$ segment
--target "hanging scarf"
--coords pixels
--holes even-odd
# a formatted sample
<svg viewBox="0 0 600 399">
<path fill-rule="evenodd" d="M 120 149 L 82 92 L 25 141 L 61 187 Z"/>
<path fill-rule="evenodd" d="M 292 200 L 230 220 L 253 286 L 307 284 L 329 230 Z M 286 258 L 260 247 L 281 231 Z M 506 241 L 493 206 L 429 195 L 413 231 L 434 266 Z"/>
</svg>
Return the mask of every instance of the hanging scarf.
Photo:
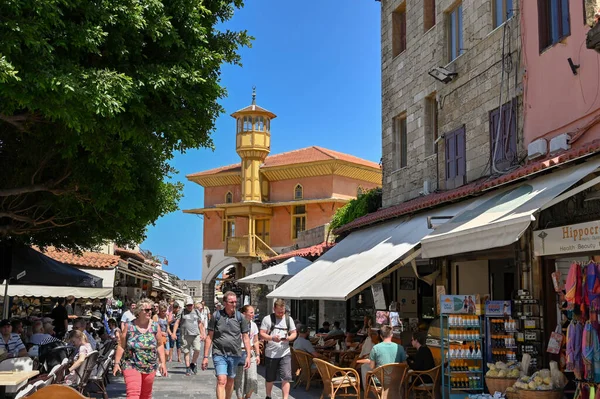
<svg viewBox="0 0 600 399">
<path fill-rule="evenodd" d="M 582 371 L 583 367 L 582 360 L 582 345 L 583 327 L 581 323 L 572 320 L 567 329 L 566 362 L 566 369 L 569 371 L 573 371 L 576 379 L 581 380 L 582 378 Z"/>
<path fill-rule="evenodd" d="M 582 339 L 582 353 L 584 368 L 584 379 L 589 380 L 593 379 L 594 374 L 593 370 L 594 360 L 594 350 L 593 333 L 594 331 L 591 325 L 591 323 L 587 322 L 584 327 Z"/>
<path fill-rule="evenodd" d="M 580 266 L 576 263 L 572 263 L 570 267 L 565 286 L 566 293 L 565 298 L 569 303 L 576 304 L 580 304 L 582 301 L 581 285 L 582 275 Z"/>
</svg>

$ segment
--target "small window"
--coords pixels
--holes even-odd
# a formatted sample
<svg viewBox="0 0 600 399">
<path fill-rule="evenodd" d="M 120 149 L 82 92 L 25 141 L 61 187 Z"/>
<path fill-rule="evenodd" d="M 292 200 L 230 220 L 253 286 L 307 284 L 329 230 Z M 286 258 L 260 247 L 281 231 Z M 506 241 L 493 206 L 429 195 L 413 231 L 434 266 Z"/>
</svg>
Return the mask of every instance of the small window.
<svg viewBox="0 0 600 399">
<path fill-rule="evenodd" d="M 424 0 L 424 30 L 425 32 L 435 26 L 436 22 L 436 15 L 435 0 Z"/>
<path fill-rule="evenodd" d="M 264 118 L 266 119 L 266 131 L 268 131 L 269 133 L 270 129 L 270 120 L 268 118 Z"/>
<path fill-rule="evenodd" d="M 516 98 L 502 106 L 502 114 L 499 107 L 489 113 L 490 138 L 490 157 L 492 164 L 499 170 L 505 170 L 518 163 L 517 148 L 516 109 Z"/>
<path fill-rule="evenodd" d="M 394 170 L 398 170 L 407 166 L 407 129 L 406 114 L 394 118 L 393 124 L 393 164 Z"/>
<path fill-rule="evenodd" d="M 392 14 L 392 43 L 393 57 L 395 57 L 401 53 L 406 50 L 406 8 L 405 3 L 395 10 Z"/>
<path fill-rule="evenodd" d="M 262 116 L 258 116 L 260 117 L 255 118 L 255 130 L 258 131 L 264 131 L 265 126 L 264 123 L 264 119 Z"/>
<path fill-rule="evenodd" d="M 305 231 L 306 229 L 306 209 L 304 205 L 293 206 L 292 225 L 292 239 L 297 239 L 300 232 Z"/>
<path fill-rule="evenodd" d="M 493 6 L 494 28 L 495 28 L 501 25 L 513 16 L 513 0 L 493 0 Z"/>
<path fill-rule="evenodd" d="M 466 145 L 465 130 L 464 126 L 456 130 L 445 134 L 445 153 L 446 189 L 451 189 L 462 186 L 466 183 Z"/>
<path fill-rule="evenodd" d="M 541 51 L 559 42 L 570 35 L 569 0 L 538 0 L 538 23 L 539 33 L 540 51 Z"/>
<path fill-rule="evenodd" d="M 429 156 L 437 153 L 437 144 L 436 142 L 438 138 L 438 106 L 435 92 L 429 96 L 425 98 L 425 105 L 424 109 L 425 115 L 425 156 Z"/>
<path fill-rule="evenodd" d="M 237 131 L 238 133 L 242 131 L 242 122 L 243 124 L 242 118 L 237 118 Z"/>
<path fill-rule="evenodd" d="M 189 287 L 189 294 L 191 297 L 195 297 L 196 295 L 196 288 L 194 287 Z"/>
<path fill-rule="evenodd" d="M 225 197 L 225 203 L 232 203 L 233 201 L 233 197 L 231 192 L 227 192 L 226 196 Z"/>
<path fill-rule="evenodd" d="M 232 217 L 227 217 L 227 218 L 223 220 L 223 225 L 222 240 L 224 241 L 229 237 L 235 237 L 235 219 Z"/>
<path fill-rule="evenodd" d="M 294 198 L 295 200 L 299 200 L 303 199 L 303 187 L 299 184 L 298 183 L 295 187 L 294 192 Z"/>
<path fill-rule="evenodd" d="M 447 14 L 447 22 L 448 30 L 447 28 L 448 46 L 448 61 L 451 62 L 463 53 L 463 31 L 462 33 L 463 26 L 462 3 L 460 3 Z"/>
<path fill-rule="evenodd" d="M 244 119 L 243 130 L 246 131 L 250 131 L 253 129 L 252 124 L 252 117 L 248 116 L 245 116 Z"/>
</svg>

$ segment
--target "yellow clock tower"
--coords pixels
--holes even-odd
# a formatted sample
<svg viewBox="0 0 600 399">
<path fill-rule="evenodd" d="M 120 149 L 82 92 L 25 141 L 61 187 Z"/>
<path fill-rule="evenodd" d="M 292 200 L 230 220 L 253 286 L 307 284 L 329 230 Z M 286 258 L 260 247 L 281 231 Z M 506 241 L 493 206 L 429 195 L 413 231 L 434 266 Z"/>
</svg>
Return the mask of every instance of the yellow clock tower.
<svg viewBox="0 0 600 399">
<path fill-rule="evenodd" d="M 261 202 L 268 197 L 268 183 L 262 180 L 260 172 L 260 166 L 268 155 L 270 151 L 270 123 L 277 115 L 257 105 L 256 104 L 256 91 L 253 87 L 252 101 L 251 105 L 235 112 L 231 116 L 236 119 L 236 151 L 241 159 L 241 198 L 242 202 Z"/>
</svg>

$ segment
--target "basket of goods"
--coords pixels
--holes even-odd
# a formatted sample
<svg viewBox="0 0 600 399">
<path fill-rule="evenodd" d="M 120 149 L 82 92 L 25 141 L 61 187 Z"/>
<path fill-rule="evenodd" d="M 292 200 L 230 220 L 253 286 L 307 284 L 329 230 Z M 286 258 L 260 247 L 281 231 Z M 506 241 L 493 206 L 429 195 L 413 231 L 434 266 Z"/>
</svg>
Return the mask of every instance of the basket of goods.
<svg viewBox="0 0 600 399">
<path fill-rule="evenodd" d="M 520 376 L 520 371 L 519 364 L 513 362 L 509 363 L 499 362 L 487 364 L 489 370 L 485 376 L 485 382 L 489 392 L 492 394 L 496 392 L 505 393 L 507 389 L 515 384 Z"/>
<path fill-rule="evenodd" d="M 545 369 L 539 371 L 535 373 L 530 377 L 526 376 L 522 377 L 516 382 L 514 387 L 516 388 L 519 395 L 519 399 L 561 399 L 563 395 L 563 389 L 567 381 L 564 375 L 558 369 L 556 362 L 550 362 L 551 370 Z"/>
<path fill-rule="evenodd" d="M 505 398 L 508 399 L 519 399 L 519 394 L 517 389 L 513 386 L 509 387 L 508 387 L 505 392 Z"/>
</svg>

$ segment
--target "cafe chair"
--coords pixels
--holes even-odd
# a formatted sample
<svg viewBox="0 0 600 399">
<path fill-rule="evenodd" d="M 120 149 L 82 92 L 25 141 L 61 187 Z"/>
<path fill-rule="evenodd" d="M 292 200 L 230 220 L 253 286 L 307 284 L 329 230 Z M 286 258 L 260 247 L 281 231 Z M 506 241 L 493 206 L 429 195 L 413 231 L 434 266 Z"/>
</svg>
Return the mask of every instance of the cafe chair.
<svg viewBox="0 0 600 399">
<path fill-rule="evenodd" d="M 78 392 L 83 393 L 87 385 L 91 375 L 96 366 L 99 355 L 98 351 L 91 351 L 86 357 L 83 363 L 75 372 L 77 376 L 77 380 L 75 385 L 73 386 Z"/>
<path fill-rule="evenodd" d="M 101 393 L 102 393 L 104 399 L 108 399 L 108 394 L 106 389 L 107 383 L 107 375 L 114 356 L 115 350 L 113 349 L 98 365 L 98 366 L 90 377 L 88 383 L 93 388 Z"/>
<path fill-rule="evenodd" d="M 364 399 L 367 399 L 372 392 L 377 399 L 400 399 L 402 396 L 402 392 L 405 378 L 407 374 L 408 366 L 406 363 L 392 363 L 378 367 L 371 371 L 367 372 L 364 395 Z"/>
<path fill-rule="evenodd" d="M 319 372 L 317 368 L 312 366 L 314 365 L 313 361 L 314 357 L 310 354 L 300 350 L 296 350 L 295 354 L 300 370 L 299 378 L 296 383 L 296 386 L 302 383 L 306 384 L 305 390 L 307 391 L 310 389 L 310 385 L 313 380 L 320 380 Z"/>
<path fill-rule="evenodd" d="M 414 392 L 415 399 L 424 399 L 428 398 L 432 399 L 436 399 L 437 389 L 439 384 L 440 376 L 441 364 L 431 369 L 424 371 L 417 371 L 411 370 L 407 375 L 408 381 L 406 392 L 406 399 L 410 398 L 410 394 Z"/>
<path fill-rule="evenodd" d="M 85 399 L 85 397 L 81 394 L 72 388 L 64 385 L 58 385 L 54 384 L 43 388 L 37 391 L 30 396 L 27 396 L 27 399 Z"/>
<path fill-rule="evenodd" d="M 27 385 L 22 387 L 16 394 L 14 398 L 15 399 L 19 399 L 27 397 L 33 393 L 37 390 L 37 387 L 33 384 L 29 384 Z"/>
<path fill-rule="evenodd" d="M 33 360 L 28 357 L 19 357 L 17 358 L 12 358 L 3 360 L 0 364 L 0 371 L 33 371 Z M 21 388 L 27 385 L 27 381 L 25 381 L 20 384 L 13 386 L 7 386 L 5 392 L 10 395 L 17 393 Z"/>
<path fill-rule="evenodd" d="M 349 368 L 341 368 L 334 365 L 321 359 L 313 358 L 313 361 L 316 365 L 324 385 L 321 399 L 325 398 L 325 397 L 333 399 L 337 397 L 351 398 L 360 399 L 360 376 L 356 370 Z"/>
</svg>

